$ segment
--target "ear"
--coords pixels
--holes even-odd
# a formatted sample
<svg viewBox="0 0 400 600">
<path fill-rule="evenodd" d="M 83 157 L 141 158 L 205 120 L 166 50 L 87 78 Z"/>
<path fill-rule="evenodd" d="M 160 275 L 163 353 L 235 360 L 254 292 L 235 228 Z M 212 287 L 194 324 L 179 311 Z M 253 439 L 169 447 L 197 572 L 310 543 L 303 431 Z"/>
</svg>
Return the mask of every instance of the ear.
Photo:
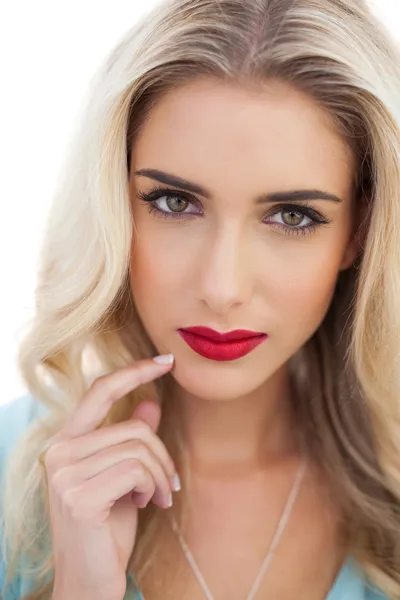
<svg viewBox="0 0 400 600">
<path fill-rule="evenodd" d="M 355 220 L 355 225 L 353 229 L 353 233 L 350 238 L 339 270 L 343 271 L 351 267 L 354 262 L 361 253 L 364 247 L 368 230 L 368 221 L 367 217 L 369 208 L 367 202 L 363 202 L 361 206 L 358 207 L 357 213 L 357 217 Z"/>
<path fill-rule="evenodd" d="M 352 239 L 350 240 L 343 257 L 343 259 L 339 270 L 342 271 L 346 270 L 353 264 L 360 252 L 360 247 L 357 242 L 356 236 L 352 236 Z"/>
</svg>

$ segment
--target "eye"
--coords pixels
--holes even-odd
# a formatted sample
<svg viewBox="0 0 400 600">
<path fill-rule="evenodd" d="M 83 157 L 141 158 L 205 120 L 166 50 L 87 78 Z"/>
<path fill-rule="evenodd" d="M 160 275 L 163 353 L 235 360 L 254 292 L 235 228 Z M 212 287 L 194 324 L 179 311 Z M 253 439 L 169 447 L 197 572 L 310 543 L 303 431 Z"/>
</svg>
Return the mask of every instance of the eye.
<svg viewBox="0 0 400 600">
<path fill-rule="evenodd" d="M 185 217 L 189 214 L 203 214 L 198 209 L 193 211 L 193 208 L 200 206 L 197 200 L 182 192 L 179 192 L 167 189 L 159 189 L 155 188 L 149 193 L 138 192 L 138 195 L 148 207 L 150 214 L 154 211 L 166 218 L 180 218 L 181 215 Z"/>
<path fill-rule="evenodd" d="M 160 197 L 154 201 L 154 205 L 160 210 L 167 213 L 183 213 L 192 212 L 187 210 L 191 205 L 189 200 L 179 195 L 173 194 L 175 195 L 165 195 Z"/>
<path fill-rule="evenodd" d="M 298 210 L 289 210 L 285 209 L 287 210 L 282 210 L 275 214 L 282 215 L 281 220 L 281 224 L 286 226 L 293 227 L 306 226 L 312 223 L 312 219 L 303 213 Z M 304 220 L 306 222 L 304 225 Z"/>
<path fill-rule="evenodd" d="M 287 235 L 304 236 L 310 234 L 323 225 L 328 225 L 331 221 L 318 212 L 308 202 L 302 202 L 302 204 L 287 204 L 275 205 L 263 220 L 263 223 L 281 231 Z M 157 187 L 148 193 L 139 192 L 138 195 L 148 207 L 149 213 L 155 213 L 155 216 L 167 219 L 174 219 L 175 221 L 187 219 L 189 215 L 202 215 L 201 206 L 200 202 L 189 194 L 179 191 Z M 281 220 L 275 221 L 270 218 L 278 215 L 282 215 Z"/>
<path fill-rule="evenodd" d="M 329 224 L 330 220 L 325 217 L 311 206 L 307 203 L 302 203 L 302 205 L 290 204 L 275 206 L 272 213 L 264 219 L 264 223 L 273 225 L 275 227 L 282 230 L 286 235 L 306 235 L 316 231 L 318 227 Z M 282 215 L 280 221 L 266 221 L 275 215 Z"/>
</svg>

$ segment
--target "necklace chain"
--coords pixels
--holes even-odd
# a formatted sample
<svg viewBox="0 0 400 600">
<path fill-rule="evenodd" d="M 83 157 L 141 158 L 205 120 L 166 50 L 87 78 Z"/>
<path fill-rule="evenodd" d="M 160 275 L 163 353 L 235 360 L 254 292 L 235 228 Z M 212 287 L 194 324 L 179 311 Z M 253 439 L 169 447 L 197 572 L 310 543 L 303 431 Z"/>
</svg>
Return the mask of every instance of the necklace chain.
<svg viewBox="0 0 400 600">
<path fill-rule="evenodd" d="M 285 506 L 270 546 L 254 581 L 246 600 L 253 600 L 260 586 L 263 577 L 271 561 L 278 544 L 286 527 L 299 491 L 304 476 L 306 465 L 306 461 L 303 456 Z M 205 595 L 208 600 L 215 600 L 183 536 L 176 521 L 173 516 L 169 516 L 172 528 L 177 537 L 178 541 L 185 556 Z"/>
</svg>

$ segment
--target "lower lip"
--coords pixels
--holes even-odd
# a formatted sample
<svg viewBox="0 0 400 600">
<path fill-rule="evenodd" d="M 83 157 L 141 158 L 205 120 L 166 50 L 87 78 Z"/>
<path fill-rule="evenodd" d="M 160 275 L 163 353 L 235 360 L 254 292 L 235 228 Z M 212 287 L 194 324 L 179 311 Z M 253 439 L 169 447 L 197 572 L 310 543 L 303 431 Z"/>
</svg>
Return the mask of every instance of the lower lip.
<svg viewBox="0 0 400 600">
<path fill-rule="evenodd" d="M 193 350 L 203 357 L 217 361 L 231 361 L 242 357 L 248 354 L 256 347 L 269 337 L 265 334 L 249 338 L 234 341 L 224 342 L 216 342 L 209 339 L 184 330 L 177 330 L 180 335 Z"/>
</svg>

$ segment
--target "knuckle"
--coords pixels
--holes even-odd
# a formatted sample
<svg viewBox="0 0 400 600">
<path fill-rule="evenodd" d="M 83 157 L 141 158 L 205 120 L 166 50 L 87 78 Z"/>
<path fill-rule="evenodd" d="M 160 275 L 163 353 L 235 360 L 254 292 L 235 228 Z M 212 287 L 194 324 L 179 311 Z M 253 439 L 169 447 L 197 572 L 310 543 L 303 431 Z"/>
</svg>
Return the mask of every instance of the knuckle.
<svg viewBox="0 0 400 600">
<path fill-rule="evenodd" d="M 44 455 L 44 463 L 47 469 L 50 470 L 56 467 L 61 459 L 65 451 L 65 444 L 62 442 L 53 442 L 47 449 Z"/>
<path fill-rule="evenodd" d="M 69 481 L 69 476 L 67 468 L 63 468 L 54 472 L 51 477 L 49 482 L 52 490 L 58 497 L 62 499 L 63 495 L 68 490 L 67 485 Z"/>
<path fill-rule="evenodd" d="M 80 488 L 74 487 L 76 488 L 70 488 L 63 490 L 60 498 L 63 510 L 67 512 L 72 516 L 78 516 L 80 509 L 80 499 L 82 495 L 82 492 Z"/>
<path fill-rule="evenodd" d="M 136 455 L 143 456 L 143 454 L 147 451 L 148 453 L 148 449 L 145 443 L 140 439 L 134 439 L 129 442 L 129 450 Z"/>
<path fill-rule="evenodd" d="M 98 516 L 100 509 L 98 500 L 91 494 L 84 484 L 74 487 L 70 487 L 63 492 L 61 500 L 61 504 L 63 512 L 67 513 L 69 517 L 75 521 L 84 521 L 89 522 L 95 520 Z M 103 509 L 105 517 L 108 515 L 107 507 Z"/>
<path fill-rule="evenodd" d="M 91 387 L 91 391 L 95 394 L 100 396 L 107 401 L 112 401 L 118 398 L 118 386 L 113 378 L 108 375 L 103 375 L 98 378 L 92 383 Z"/>
<path fill-rule="evenodd" d="M 137 434 L 147 437 L 153 435 L 153 431 L 151 427 L 147 422 L 140 419 L 133 419 L 131 423 L 132 423 L 132 428 L 134 433 Z"/>
<path fill-rule="evenodd" d="M 95 393 L 102 392 L 106 389 L 107 389 L 107 381 L 108 377 L 106 375 L 102 375 L 95 379 L 92 383 L 90 387 L 90 390 Z"/>
<path fill-rule="evenodd" d="M 142 479 L 148 476 L 149 474 L 147 469 L 143 463 L 139 460 L 132 458 L 133 459 L 129 459 L 125 462 L 127 463 L 126 467 L 132 474 L 132 475 L 135 479 L 138 478 Z"/>
<path fill-rule="evenodd" d="M 94 380 L 91 385 L 91 389 L 96 388 L 96 389 L 101 388 L 108 377 L 108 375 L 104 374 L 103 374 L 94 379 Z"/>
<path fill-rule="evenodd" d="M 89 388 L 88 394 L 96 394 L 100 392 L 104 384 L 104 376 L 99 376 L 101 377 L 96 378 L 91 384 Z"/>
</svg>

